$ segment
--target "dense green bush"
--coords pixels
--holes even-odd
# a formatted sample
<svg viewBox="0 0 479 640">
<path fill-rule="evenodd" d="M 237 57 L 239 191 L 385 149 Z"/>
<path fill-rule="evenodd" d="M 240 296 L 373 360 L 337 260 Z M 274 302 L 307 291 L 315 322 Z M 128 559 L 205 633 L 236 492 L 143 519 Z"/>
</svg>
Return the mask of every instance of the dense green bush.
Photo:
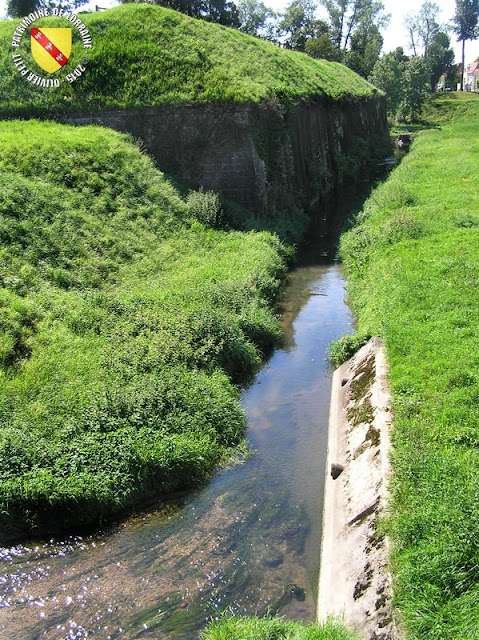
<svg viewBox="0 0 479 640">
<path fill-rule="evenodd" d="M 349 359 L 364 345 L 368 342 L 371 337 L 369 334 L 357 334 L 353 335 L 346 335 L 331 343 L 329 347 L 329 359 L 335 367 L 338 367 Z"/>
<path fill-rule="evenodd" d="M 190 208 L 190 214 L 197 220 L 206 226 L 216 228 L 220 227 L 223 221 L 223 211 L 219 196 L 218 194 L 212 191 L 205 191 L 201 186 L 200 189 L 190 191 L 187 198 L 187 203 Z"/>
</svg>

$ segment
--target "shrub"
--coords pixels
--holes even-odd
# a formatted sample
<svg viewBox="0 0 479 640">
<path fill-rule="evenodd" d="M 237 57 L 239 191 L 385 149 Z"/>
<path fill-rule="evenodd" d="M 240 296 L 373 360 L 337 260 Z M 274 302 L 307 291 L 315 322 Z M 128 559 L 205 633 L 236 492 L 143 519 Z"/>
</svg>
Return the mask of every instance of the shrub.
<svg viewBox="0 0 479 640">
<path fill-rule="evenodd" d="M 329 349 L 329 358 L 335 367 L 338 367 L 349 359 L 364 345 L 370 340 L 371 335 L 366 334 L 357 334 L 353 335 L 346 335 L 330 344 Z"/>
<path fill-rule="evenodd" d="M 212 191 L 205 191 L 202 187 L 197 191 L 193 190 L 189 192 L 187 199 L 187 203 L 190 209 L 190 214 L 197 220 L 207 227 L 219 228 L 223 221 L 223 211 L 220 200 L 219 195 Z"/>
</svg>

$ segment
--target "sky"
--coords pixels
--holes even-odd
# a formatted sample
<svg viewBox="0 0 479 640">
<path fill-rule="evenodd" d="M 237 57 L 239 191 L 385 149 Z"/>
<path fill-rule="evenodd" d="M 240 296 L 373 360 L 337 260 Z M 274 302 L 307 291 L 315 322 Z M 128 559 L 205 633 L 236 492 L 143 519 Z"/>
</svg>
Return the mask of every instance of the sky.
<svg viewBox="0 0 479 640">
<path fill-rule="evenodd" d="M 402 45 L 406 53 L 411 55 L 412 51 L 408 47 L 406 31 L 403 24 L 405 15 L 417 12 L 423 1 L 420 0 L 383 0 L 386 12 L 392 16 L 388 28 L 381 31 L 384 38 L 383 52 L 387 53 Z M 441 10 L 439 20 L 440 24 L 451 22 L 455 9 L 455 0 L 435 0 Z M 479 40 L 466 42 L 466 65 L 479 57 Z M 290 0 L 262 0 L 265 4 L 278 12 L 282 12 Z M 461 61 L 461 43 L 456 43 L 454 34 L 450 34 L 451 40 L 451 45 L 454 49 L 456 62 Z M 111 6 L 118 3 L 114 0 L 91 0 L 89 7 L 94 8 L 95 4 L 104 7 Z M 0 0 L 0 17 L 6 17 L 6 0 Z M 321 17 L 321 8 L 318 12 L 318 17 Z"/>
</svg>

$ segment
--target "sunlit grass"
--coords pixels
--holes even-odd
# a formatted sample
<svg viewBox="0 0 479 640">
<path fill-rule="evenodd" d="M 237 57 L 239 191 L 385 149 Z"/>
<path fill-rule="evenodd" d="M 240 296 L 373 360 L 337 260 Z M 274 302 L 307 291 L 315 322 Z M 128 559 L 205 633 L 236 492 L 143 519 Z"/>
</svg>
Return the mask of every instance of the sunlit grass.
<svg viewBox="0 0 479 640">
<path fill-rule="evenodd" d="M 373 193 L 360 217 L 360 223 L 343 237 L 341 250 L 349 277 L 349 292 L 357 313 L 359 331 L 383 336 L 386 344 L 394 407 L 392 504 L 389 531 L 394 542 L 393 559 L 396 602 L 411 639 L 474 639 L 479 629 L 479 559 L 477 541 L 479 537 L 479 482 L 477 472 L 479 461 L 479 194 L 476 177 L 479 158 L 479 100 L 460 98 L 452 112 L 452 124 L 419 133 L 410 152 L 386 182 Z"/>
<path fill-rule="evenodd" d="M 217 621 L 211 621 L 201 636 L 203 640 L 354 640 L 358 638 L 354 633 L 341 624 L 329 621 L 323 625 L 312 624 L 304 624 L 280 618 L 238 617 L 224 616 Z"/>
<path fill-rule="evenodd" d="M 180 13 L 157 6 L 133 4 L 81 16 L 92 36 L 93 48 L 87 51 L 90 61 L 83 76 L 72 84 L 64 82 L 59 89 L 47 90 L 36 87 L 22 78 L 12 63 L 10 56 L 11 35 L 19 21 L 6 20 L 0 22 L 0 47 L 6 54 L 0 60 L 0 82 L 3 90 L 0 99 L 0 113 L 16 115 L 75 110 L 79 108 L 98 109 L 113 107 L 142 107 L 191 101 L 208 102 L 212 101 L 249 102 L 274 97 L 285 99 L 304 97 L 329 97 L 334 99 L 357 96 L 372 96 L 376 90 L 364 80 L 339 63 L 315 60 L 303 54 L 282 49 L 268 42 L 247 36 L 237 30 L 190 18 Z M 25 36 L 19 50 L 28 68 L 43 74 L 31 56 L 29 39 Z M 80 62 L 85 53 L 78 38 L 73 47 L 72 64 Z M 38 21 L 38 26 L 58 26 L 58 20 L 45 18 Z"/>
<path fill-rule="evenodd" d="M 0 345 L 0 499 L 3 536 L 43 532 L 97 522 L 132 507 L 144 498 L 193 486 L 208 475 L 216 463 L 241 441 L 245 423 L 237 388 L 231 384 L 250 376 L 277 338 L 278 328 L 271 307 L 278 293 L 289 252 L 273 233 L 208 228 L 196 220 L 184 198 L 127 137 L 99 127 L 78 128 L 49 123 L 0 122 Z"/>
</svg>

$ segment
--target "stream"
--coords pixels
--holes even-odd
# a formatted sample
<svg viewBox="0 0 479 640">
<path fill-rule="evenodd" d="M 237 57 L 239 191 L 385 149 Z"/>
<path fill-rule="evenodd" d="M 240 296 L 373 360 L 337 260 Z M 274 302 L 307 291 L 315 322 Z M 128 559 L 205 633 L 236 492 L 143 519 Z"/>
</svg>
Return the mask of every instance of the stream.
<svg viewBox="0 0 479 640">
<path fill-rule="evenodd" d="M 224 609 L 241 614 L 277 612 L 287 618 L 314 621 L 320 552 L 322 507 L 330 390 L 332 372 L 326 356 L 329 342 L 352 330 L 352 317 L 344 301 L 344 280 L 340 265 L 328 256 L 324 237 L 311 237 L 297 267 L 291 272 L 282 302 L 282 342 L 241 397 L 249 418 L 247 435 L 253 454 L 234 467 L 217 473 L 204 488 L 180 499 L 138 515 L 92 536 L 47 541 L 0 549 L 0 639 L 9 640 L 99 638 L 194 640 L 209 618 L 218 616 Z"/>
</svg>

